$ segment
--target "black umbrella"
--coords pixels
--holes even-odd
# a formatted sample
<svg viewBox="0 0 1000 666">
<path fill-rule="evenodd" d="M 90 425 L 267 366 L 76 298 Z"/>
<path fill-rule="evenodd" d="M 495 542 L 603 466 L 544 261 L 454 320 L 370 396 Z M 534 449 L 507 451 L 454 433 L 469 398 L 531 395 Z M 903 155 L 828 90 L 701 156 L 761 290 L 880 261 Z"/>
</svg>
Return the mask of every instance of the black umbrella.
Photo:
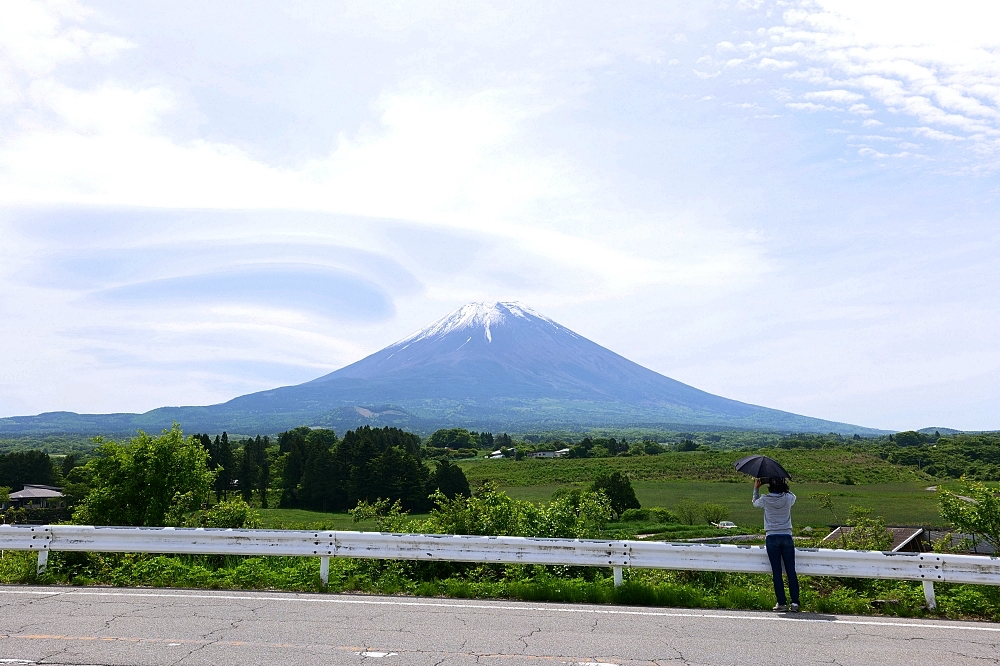
<svg viewBox="0 0 1000 666">
<path fill-rule="evenodd" d="M 735 462 L 736 471 L 758 478 L 790 479 L 791 477 L 777 461 L 769 457 L 762 455 L 752 455 L 743 458 Z"/>
</svg>

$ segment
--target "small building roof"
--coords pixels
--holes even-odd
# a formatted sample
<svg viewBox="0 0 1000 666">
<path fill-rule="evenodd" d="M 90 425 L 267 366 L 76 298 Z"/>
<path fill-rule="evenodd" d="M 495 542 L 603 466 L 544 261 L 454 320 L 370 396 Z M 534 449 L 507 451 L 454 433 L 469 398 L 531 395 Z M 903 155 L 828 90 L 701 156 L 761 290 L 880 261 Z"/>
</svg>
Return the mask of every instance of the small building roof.
<svg viewBox="0 0 1000 666">
<path fill-rule="evenodd" d="M 29 499 L 45 499 L 63 497 L 63 494 L 60 488 L 50 486 L 38 485 L 32 485 L 26 484 L 22 491 L 13 492 L 9 495 L 12 500 Z"/>
</svg>

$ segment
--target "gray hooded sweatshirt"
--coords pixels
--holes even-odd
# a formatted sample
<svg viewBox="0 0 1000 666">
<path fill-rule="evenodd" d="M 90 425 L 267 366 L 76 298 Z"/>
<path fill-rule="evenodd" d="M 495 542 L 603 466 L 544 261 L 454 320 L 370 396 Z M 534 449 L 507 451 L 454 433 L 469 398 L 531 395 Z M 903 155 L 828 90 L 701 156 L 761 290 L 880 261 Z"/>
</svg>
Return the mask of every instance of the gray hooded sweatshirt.
<svg viewBox="0 0 1000 666">
<path fill-rule="evenodd" d="M 765 535 L 792 535 L 792 526 L 790 512 L 791 506 L 796 502 L 796 496 L 790 492 L 779 494 L 769 494 L 761 496 L 757 487 L 753 492 L 753 506 L 764 509 Z"/>
</svg>

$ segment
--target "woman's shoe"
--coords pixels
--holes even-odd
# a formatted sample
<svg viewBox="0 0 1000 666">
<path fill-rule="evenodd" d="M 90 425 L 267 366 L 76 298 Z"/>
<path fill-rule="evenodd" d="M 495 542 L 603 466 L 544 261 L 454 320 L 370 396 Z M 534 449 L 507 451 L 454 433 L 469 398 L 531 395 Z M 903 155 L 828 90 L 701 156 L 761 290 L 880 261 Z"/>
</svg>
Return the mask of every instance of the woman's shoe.
<svg viewBox="0 0 1000 666">
<path fill-rule="evenodd" d="M 800 611 L 800 607 L 798 603 L 792 603 L 790 606 L 790 611 L 793 612 L 798 612 Z"/>
<path fill-rule="evenodd" d="M 778 612 L 784 612 L 788 610 L 788 607 L 784 604 L 779 603 L 774 606 L 773 611 Z"/>
</svg>

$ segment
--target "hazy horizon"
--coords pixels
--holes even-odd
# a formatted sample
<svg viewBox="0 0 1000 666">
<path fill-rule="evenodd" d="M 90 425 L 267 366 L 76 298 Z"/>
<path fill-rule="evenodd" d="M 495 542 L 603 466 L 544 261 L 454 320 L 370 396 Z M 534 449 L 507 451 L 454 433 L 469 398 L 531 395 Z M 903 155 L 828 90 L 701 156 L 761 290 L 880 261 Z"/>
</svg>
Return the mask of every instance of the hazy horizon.
<svg viewBox="0 0 1000 666">
<path fill-rule="evenodd" d="M 226 4 L 209 2 L 146 6 L 109 0 L 49 3 L 26 0 L 7 5 L 0 42 L 0 417 L 48 412 L 142 412 L 165 405 L 209 405 L 255 391 L 307 381 L 363 358 L 471 301 L 520 301 L 606 348 L 668 377 L 720 396 L 823 419 L 896 430 L 934 426 L 978 430 L 999 429 L 1000 353 L 996 349 L 1000 191 L 1000 6 L 965 1 L 942 6 L 847 1 L 633 4 L 627 13 L 613 4 L 429 3 L 392 6 L 352 3 L 249 4 L 236 16 Z"/>
</svg>

